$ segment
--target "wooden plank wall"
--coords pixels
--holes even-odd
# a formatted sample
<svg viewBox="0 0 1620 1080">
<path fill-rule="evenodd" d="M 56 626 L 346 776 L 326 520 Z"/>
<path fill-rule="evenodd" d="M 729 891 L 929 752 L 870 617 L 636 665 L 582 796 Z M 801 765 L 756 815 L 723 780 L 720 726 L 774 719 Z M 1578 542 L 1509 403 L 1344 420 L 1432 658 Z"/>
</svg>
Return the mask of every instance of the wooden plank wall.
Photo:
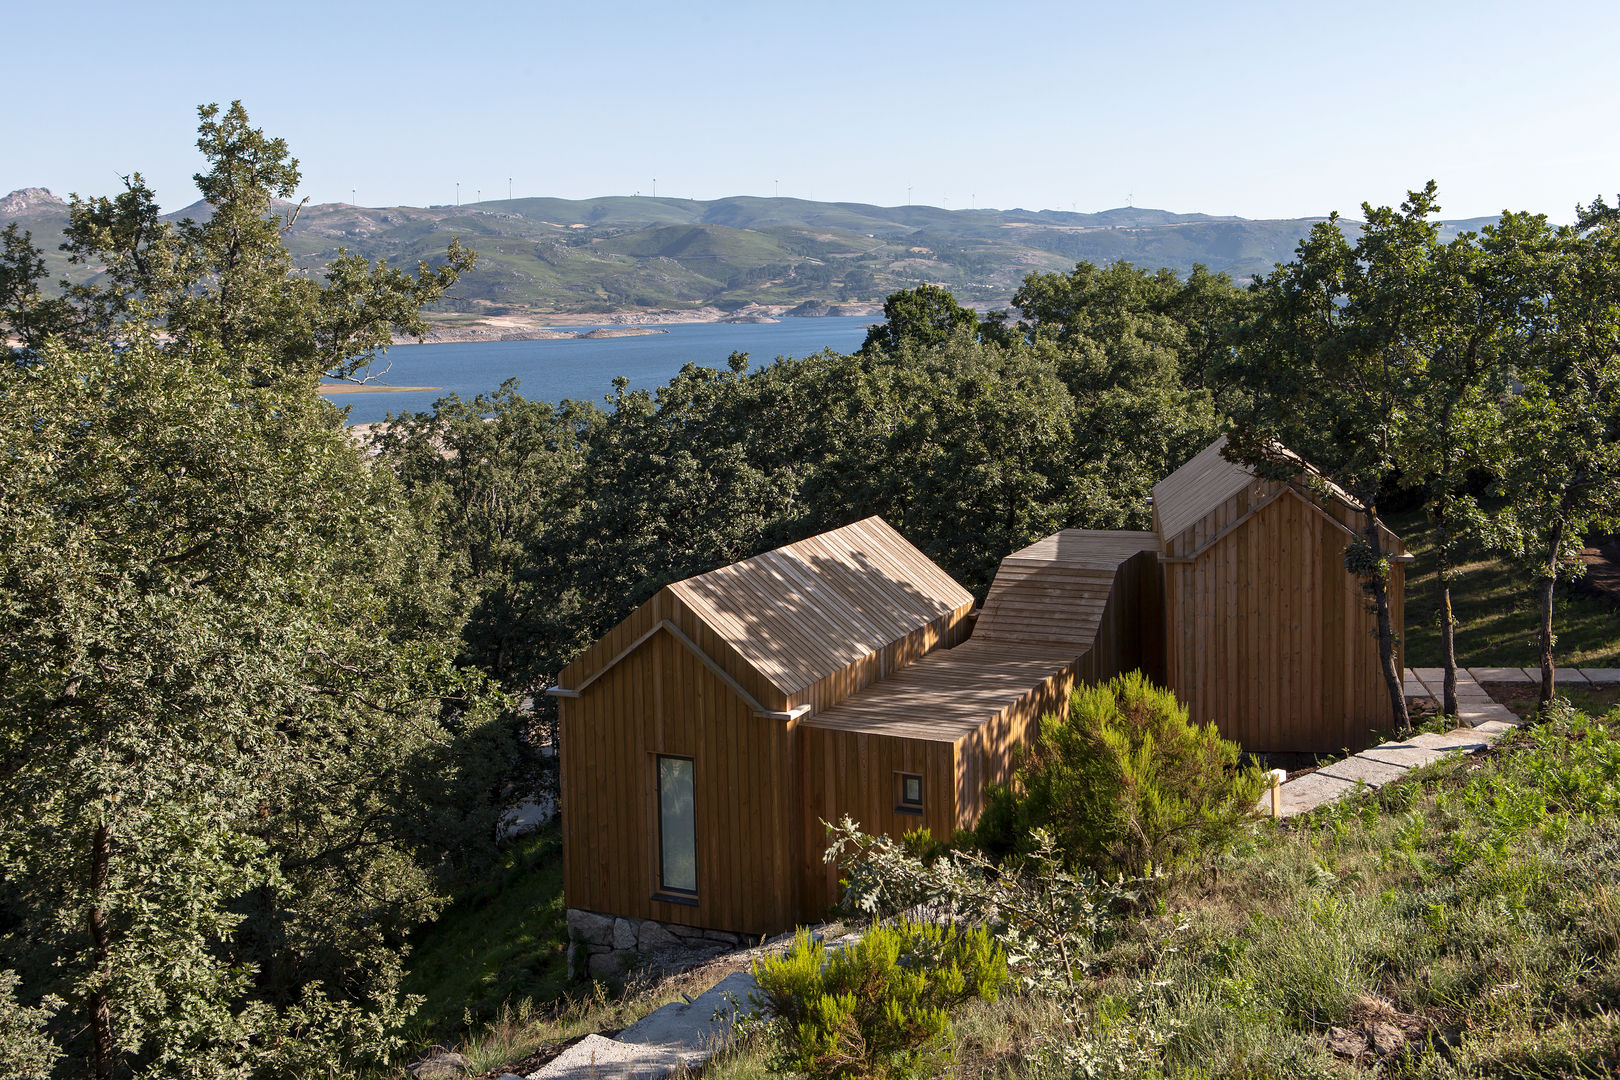
<svg viewBox="0 0 1620 1080">
<path fill-rule="evenodd" d="M 954 770 L 954 746 L 950 743 L 803 726 L 799 728 L 799 788 L 803 796 L 802 822 L 796 845 L 801 853 L 798 921 L 811 922 L 822 920 L 838 897 L 837 868 L 822 862 L 827 840 L 824 822 L 834 822 L 847 813 L 868 833 L 885 833 L 898 837 L 915 828 L 924 827 L 936 838 L 948 838 L 956 826 Z M 923 814 L 896 812 L 895 772 L 913 773 L 923 776 L 924 792 Z"/>
<path fill-rule="evenodd" d="M 1018 750 L 1038 738 L 1041 718 L 1065 708 L 1075 686 L 1101 683 L 1121 673 L 1139 669 L 1162 682 L 1163 654 L 1160 618 L 1160 578 L 1155 552 L 1143 550 L 1120 565 L 1103 611 L 1093 646 L 1009 709 L 1003 711 L 956 744 L 957 827 L 971 828 L 983 811 L 988 785 L 1009 783 L 1017 763 Z"/>
<path fill-rule="evenodd" d="M 1377 659 L 1376 623 L 1358 582 L 1342 568 L 1346 536 L 1315 503 L 1292 491 L 1281 494 L 1223 536 L 1219 535 L 1250 511 L 1251 499 L 1271 492 L 1251 487 L 1225 501 L 1166 549 L 1179 553 L 1196 551 L 1210 538 L 1220 537 L 1190 562 L 1164 562 L 1167 680 L 1198 722 L 1214 719 L 1223 732 L 1249 750 L 1327 752 L 1366 747 L 1374 730 L 1390 728 L 1391 715 Z M 1400 598 L 1405 568 L 1396 563 L 1391 583 L 1392 595 Z M 1393 614 L 1404 617 L 1398 599 Z"/>
<path fill-rule="evenodd" d="M 666 588 L 642 605 L 580 654 L 557 675 L 557 686 L 574 689 L 593 676 L 662 619 L 669 619 L 764 707 L 773 710 L 787 710 L 788 700 L 786 695 L 745 661 L 734 649 Z"/>
<path fill-rule="evenodd" d="M 629 917 L 749 933 L 766 933 L 794 923 L 799 868 L 796 724 L 760 717 L 681 643 L 661 630 L 594 682 L 578 699 L 561 699 L 565 898 L 568 906 Z M 697 831 L 698 905 L 653 900 L 658 875 L 656 757 L 662 753 L 693 758 Z M 651 603 L 651 623 L 666 616 L 706 648 L 716 645 L 674 599 L 662 594 Z"/>
</svg>

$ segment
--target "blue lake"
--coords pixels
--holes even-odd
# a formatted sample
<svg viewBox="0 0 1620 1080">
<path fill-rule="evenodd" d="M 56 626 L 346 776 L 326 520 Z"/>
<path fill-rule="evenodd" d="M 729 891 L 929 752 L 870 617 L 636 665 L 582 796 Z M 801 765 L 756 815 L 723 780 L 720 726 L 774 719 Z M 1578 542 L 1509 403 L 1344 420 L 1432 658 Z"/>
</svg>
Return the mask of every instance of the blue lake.
<svg viewBox="0 0 1620 1080">
<path fill-rule="evenodd" d="M 436 391 L 401 393 L 357 393 L 331 397 L 335 405 L 349 407 L 349 423 L 381 421 L 389 413 L 428 411 L 435 400 L 452 392 L 466 399 L 492 392 L 510 377 L 520 380 L 520 393 L 531 399 L 558 401 L 566 398 L 598 400 L 611 392 L 614 377 L 627 377 L 632 388 L 655 387 L 668 381 L 687 363 L 723 369 L 732 351 L 748 352 L 755 366 L 767 365 L 778 356 L 807 356 L 827 348 L 840 352 L 853 352 L 863 342 L 867 326 L 882 320 L 880 316 L 790 318 L 767 324 L 682 324 L 663 326 L 667 333 L 621 338 L 475 342 L 395 346 L 382 359 L 391 369 L 377 381 L 393 385 L 441 387 Z M 568 327 L 582 332 L 592 327 Z"/>
</svg>

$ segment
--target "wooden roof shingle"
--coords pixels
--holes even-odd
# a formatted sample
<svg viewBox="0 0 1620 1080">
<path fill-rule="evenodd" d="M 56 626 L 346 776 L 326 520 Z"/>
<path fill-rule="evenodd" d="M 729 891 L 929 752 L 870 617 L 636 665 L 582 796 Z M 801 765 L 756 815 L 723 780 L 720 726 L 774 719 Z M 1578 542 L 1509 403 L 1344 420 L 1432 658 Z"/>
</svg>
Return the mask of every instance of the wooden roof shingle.
<svg viewBox="0 0 1620 1080">
<path fill-rule="evenodd" d="M 1069 529 L 1049 536 L 1009 555 L 1001 563 L 974 630 L 973 638 L 1073 646 L 1083 651 L 1093 644 L 1120 565 L 1142 551 L 1159 551 L 1158 536 L 1150 532 Z"/>
<path fill-rule="evenodd" d="M 1220 454 L 1227 443 L 1224 434 L 1181 467 L 1152 487 L 1152 493 L 1161 537 L 1167 543 L 1251 483 L 1260 483 L 1259 478 L 1246 466 L 1228 460 Z"/>
<path fill-rule="evenodd" d="M 783 694 L 793 694 L 950 612 L 971 605 L 972 595 L 879 517 L 875 516 L 671 585 L 668 590 Z"/>
</svg>

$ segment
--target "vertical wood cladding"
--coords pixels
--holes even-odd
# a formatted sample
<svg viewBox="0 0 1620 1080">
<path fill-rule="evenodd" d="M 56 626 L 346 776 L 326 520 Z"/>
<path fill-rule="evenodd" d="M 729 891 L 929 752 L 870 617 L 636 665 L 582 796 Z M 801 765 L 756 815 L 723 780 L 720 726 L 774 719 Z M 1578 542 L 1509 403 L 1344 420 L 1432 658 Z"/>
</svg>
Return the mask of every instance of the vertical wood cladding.
<svg viewBox="0 0 1620 1080">
<path fill-rule="evenodd" d="M 1176 538 L 1166 538 L 1164 573 L 1167 680 L 1198 723 L 1213 719 L 1225 734 L 1250 750 L 1328 752 L 1366 747 L 1375 730 L 1389 730 L 1393 720 L 1378 661 L 1376 621 L 1360 583 L 1343 568 L 1343 553 L 1360 515 L 1334 502 L 1321 503 L 1289 486 L 1256 483 L 1221 502 Z M 1396 561 L 1391 570 L 1392 613 L 1397 631 L 1403 624 L 1404 564 Z M 1397 539 L 1387 536 L 1395 554 L 1401 553 Z"/>
</svg>

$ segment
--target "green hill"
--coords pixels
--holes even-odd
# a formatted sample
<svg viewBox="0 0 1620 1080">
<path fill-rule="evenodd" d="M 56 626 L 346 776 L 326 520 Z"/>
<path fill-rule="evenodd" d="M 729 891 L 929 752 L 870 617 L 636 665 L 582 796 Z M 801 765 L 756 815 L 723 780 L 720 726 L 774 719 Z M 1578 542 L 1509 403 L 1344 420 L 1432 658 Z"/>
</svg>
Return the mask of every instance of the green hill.
<svg viewBox="0 0 1620 1080">
<path fill-rule="evenodd" d="M 1251 220 L 1130 207 L 1089 213 L 827 203 L 788 198 L 735 197 L 709 201 L 640 197 L 582 199 L 530 198 L 453 206 L 369 208 L 338 203 L 305 206 L 286 238 L 300 264 L 316 269 L 341 249 L 406 265 L 438 257 L 454 237 L 480 253 L 478 268 L 459 283 L 448 310 L 565 313 L 721 305 L 878 301 L 894 291 L 927 282 L 946 286 L 965 303 L 981 307 L 1003 305 L 1030 272 L 1067 269 L 1080 260 L 1104 263 L 1122 259 L 1147 268 L 1169 267 L 1183 273 L 1199 263 L 1242 280 L 1287 259 L 1316 219 Z M 67 206 L 44 189 L 26 189 L 0 199 L 0 225 L 14 220 L 31 231 L 55 275 L 85 275 L 56 251 Z M 207 204 L 197 203 L 169 216 L 172 220 L 207 215 Z M 1482 220 L 1452 224 L 1476 228 Z"/>
</svg>

